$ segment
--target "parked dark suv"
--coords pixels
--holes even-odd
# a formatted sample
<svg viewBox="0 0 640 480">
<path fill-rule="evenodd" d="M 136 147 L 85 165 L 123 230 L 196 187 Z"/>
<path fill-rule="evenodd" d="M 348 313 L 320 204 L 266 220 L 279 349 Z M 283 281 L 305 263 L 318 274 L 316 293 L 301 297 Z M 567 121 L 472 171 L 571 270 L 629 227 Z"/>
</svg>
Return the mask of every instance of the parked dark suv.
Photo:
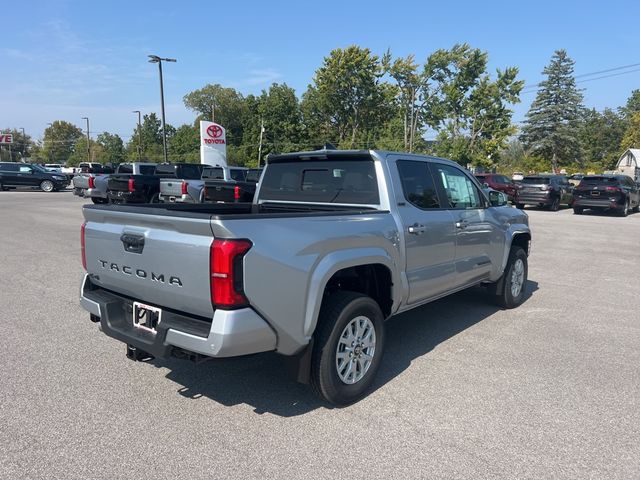
<svg viewBox="0 0 640 480">
<path fill-rule="evenodd" d="M 582 214 L 584 209 L 614 210 L 623 216 L 627 216 L 630 210 L 637 213 L 640 209 L 640 190 L 638 186 L 631 177 L 624 175 L 592 175 L 590 176 L 585 176 L 573 193 L 573 209 L 575 214 Z"/>
<path fill-rule="evenodd" d="M 518 191 L 517 208 L 523 209 L 527 205 L 536 205 L 540 207 L 546 207 L 553 211 L 558 211 L 561 205 L 571 205 L 573 186 L 568 181 L 567 177 L 562 175 L 544 174 L 524 176 Z"/>
<path fill-rule="evenodd" d="M 69 177 L 63 173 L 51 172 L 36 164 L 28 164 L 13 162 L 0 162 L 0 189 L 7 190 L 11 188 L 24 187 L 39 187 L 42 191 L 49 192 L 65 189 L 69 184 Z"/>
<path fill-rule="evenodd" d="M 517 184 L 511 179 L 504 175 L 491 173 L 484 173 L 482 174 L 475 174 L 475 177 L 483 184 L 487 184 L 492 189 L 505 193 L 511 202 L 515 202 L 516 200 L 518 188 Z"/>
</svg>

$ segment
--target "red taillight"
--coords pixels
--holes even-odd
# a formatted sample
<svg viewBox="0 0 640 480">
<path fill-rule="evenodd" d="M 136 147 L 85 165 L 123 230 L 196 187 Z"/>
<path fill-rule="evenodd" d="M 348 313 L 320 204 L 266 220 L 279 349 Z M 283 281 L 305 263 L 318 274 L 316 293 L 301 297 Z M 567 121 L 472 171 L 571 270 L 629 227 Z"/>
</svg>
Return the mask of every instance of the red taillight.
<svg viewBox="0 0 640 480">
<path fill-rule="evenodd" d="M 85 238 L 85 232 L 86 222 L 81 225 L 81 251 L 82 265 L 85 270 L 86 270 L 86 259 Z"/>
<path fill-rule="evenodd" d="M 187 195 L 188 193 L 188 183 L 184 181 L 183 181 L 181 185 L 181 194 L 183 195 Z"/>
<path fill-rule="evenodd" d="M 135 179 L 131 178 L 128 181 L 128 191 L 131 192 L 135 192 Z"/>
<path fill-rule="evenodd" d="M 236 201 L 240 200 L 240 187 L 236 185 L 234 188 L 234 200 Z"/>
<path fill-rule="evenodd" d="M 94 189 L 95 187 L 95 178 L 91 176 L 88 180 L 88 188 Z"/>
<path fill-rule="evenodd" d="M 619 187 L 607 186 L 606 189 L 607 192 L 619 192 L 621 191 Z"/>
<path fill-rule="evenodd" d="M 211 300 L 214 307 L 225 308 L 236 308 L 245 306 L 248 302 L 243 292 L 242 261 L 243 255 L 251 248 L 252 244 L 249 240 L 240 240 L 214 239 L 210 249 L 210 278 Z"/>
</svg>

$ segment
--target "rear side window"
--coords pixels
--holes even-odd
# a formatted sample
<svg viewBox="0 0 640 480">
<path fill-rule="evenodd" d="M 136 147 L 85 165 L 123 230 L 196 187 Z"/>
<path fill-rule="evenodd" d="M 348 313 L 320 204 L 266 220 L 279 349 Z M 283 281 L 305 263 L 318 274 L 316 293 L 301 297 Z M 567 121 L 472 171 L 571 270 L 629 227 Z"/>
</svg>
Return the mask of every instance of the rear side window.
<svg viewBox="0 0 640 480">
<path fill-rule="evenodd" d="M 246 176 L 246 172 L 245 170 L 237 169 L 230 169 L 230 176 L 232 180 L 239 181 L 245 181 Z"/>
<path fill-rule="evenodd" d="M 415 206 L 422 209 L 435 209 L 440 208 L 440 204 L 434 182 L 430 171 L 427 162 L 399 160 L 397 164 L 405 199 Z"/>
<path fill-rule="evenodd" d="M 474 183 L 461 170 L 447 165 L 439 164 L 433 164 L 432 167 L 438 182 L 440 182 L 446 194 L 450 208 L 457 209 L 480 208 L 484 206 L 480 198 L 480 195 Z"/>
<path fill-rule="evenodd" d="M 271 200 L 351 204 L 379 204 L 379 197 L 376 174 L 373 161 L 368 160 L 356 161 L 350 160 L 338 161 L 329 160 L 325 161 L 308 161 L 273 163 L 269 165 L 265 171 L 260 192 L 260 200 L 267 201 Z"/>
<path fill-rule="evenodd" d="M 4 164 L 0 164 L 0 169 L 1 171 L 10 172 L 14 172 L 18 171 L 19 167 L 17 163 L 2 163 Z"/>
</svg>

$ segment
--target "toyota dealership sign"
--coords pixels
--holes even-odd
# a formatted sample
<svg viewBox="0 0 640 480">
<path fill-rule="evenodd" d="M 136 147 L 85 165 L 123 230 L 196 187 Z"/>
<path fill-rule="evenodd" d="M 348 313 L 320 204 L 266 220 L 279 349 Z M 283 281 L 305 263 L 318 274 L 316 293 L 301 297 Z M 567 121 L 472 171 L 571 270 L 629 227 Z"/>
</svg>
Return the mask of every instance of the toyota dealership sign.
<svg viewBox="0 0 640 480">
<path fill-rule="evenodd" d="M 226 166 L 226 131 L 222 126 L 213 122 L 201 121 L 200 126 L 201 152 L 201 164 Z"/>
</svg>

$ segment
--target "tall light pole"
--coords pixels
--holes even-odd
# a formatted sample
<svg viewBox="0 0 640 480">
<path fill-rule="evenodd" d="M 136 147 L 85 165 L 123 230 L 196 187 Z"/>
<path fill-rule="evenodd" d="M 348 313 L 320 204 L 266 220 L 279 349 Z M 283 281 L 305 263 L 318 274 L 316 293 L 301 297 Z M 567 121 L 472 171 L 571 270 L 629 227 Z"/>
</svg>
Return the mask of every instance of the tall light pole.
<svg viewBox="0 0 640 480">
<path fill-rule="evenodd" d="M 163 148 L 164 156 L 164 162 L 168 164 L 167 146 L 166 144 L 165 117 L 164 98 L 163 85 L 162 62 L 176 62 L 176 59 L 166 58 L 162 58 L 156 55 L 148 55 L 150 63 L 158 63 L 159 69 L 160 87 L 161 105 L 162 127 Z"/>
<path fill-rule="evenodd" d="M 138 157 L 139 161 L 143 161 L 141 156 L 142 152 L 141 131 L 141 111 L 136 111 L 131 112 L 133 113 L 137 113 L 138 117 Z"/>
<path fill-rule="evenodd" d="M 91 163 L 90 144 L 90 139 L 89 122 L 89 118 L 87 117 L 83 117 L 81 118 L 86 120 L 87 132 L 86 130 L 87 136 L 87 146 L 88 162 Z"/>
<path fill-rule="evenodd" d="M 50 163 L 51 161 L 51 154 L 52 152 L 50 151 L 48 156 Z M 51 148 L 50 150 L 53 150 L 53 138 L 51 141 Z M 53 127 L 53 124 L 51 123 L 47 123 L 48 127 Z M 44 140 L 43 143 L 44 145 Z"/>
<path fill-rule="evenodd" d="M 22 151 L 21 160 L 24 161 L 23 159 L 24 159 L 26 151 L 26 138 L 25 131 L 24 127 L 20 127 L 23 136 L 22 139 Z"/>
</svg>

